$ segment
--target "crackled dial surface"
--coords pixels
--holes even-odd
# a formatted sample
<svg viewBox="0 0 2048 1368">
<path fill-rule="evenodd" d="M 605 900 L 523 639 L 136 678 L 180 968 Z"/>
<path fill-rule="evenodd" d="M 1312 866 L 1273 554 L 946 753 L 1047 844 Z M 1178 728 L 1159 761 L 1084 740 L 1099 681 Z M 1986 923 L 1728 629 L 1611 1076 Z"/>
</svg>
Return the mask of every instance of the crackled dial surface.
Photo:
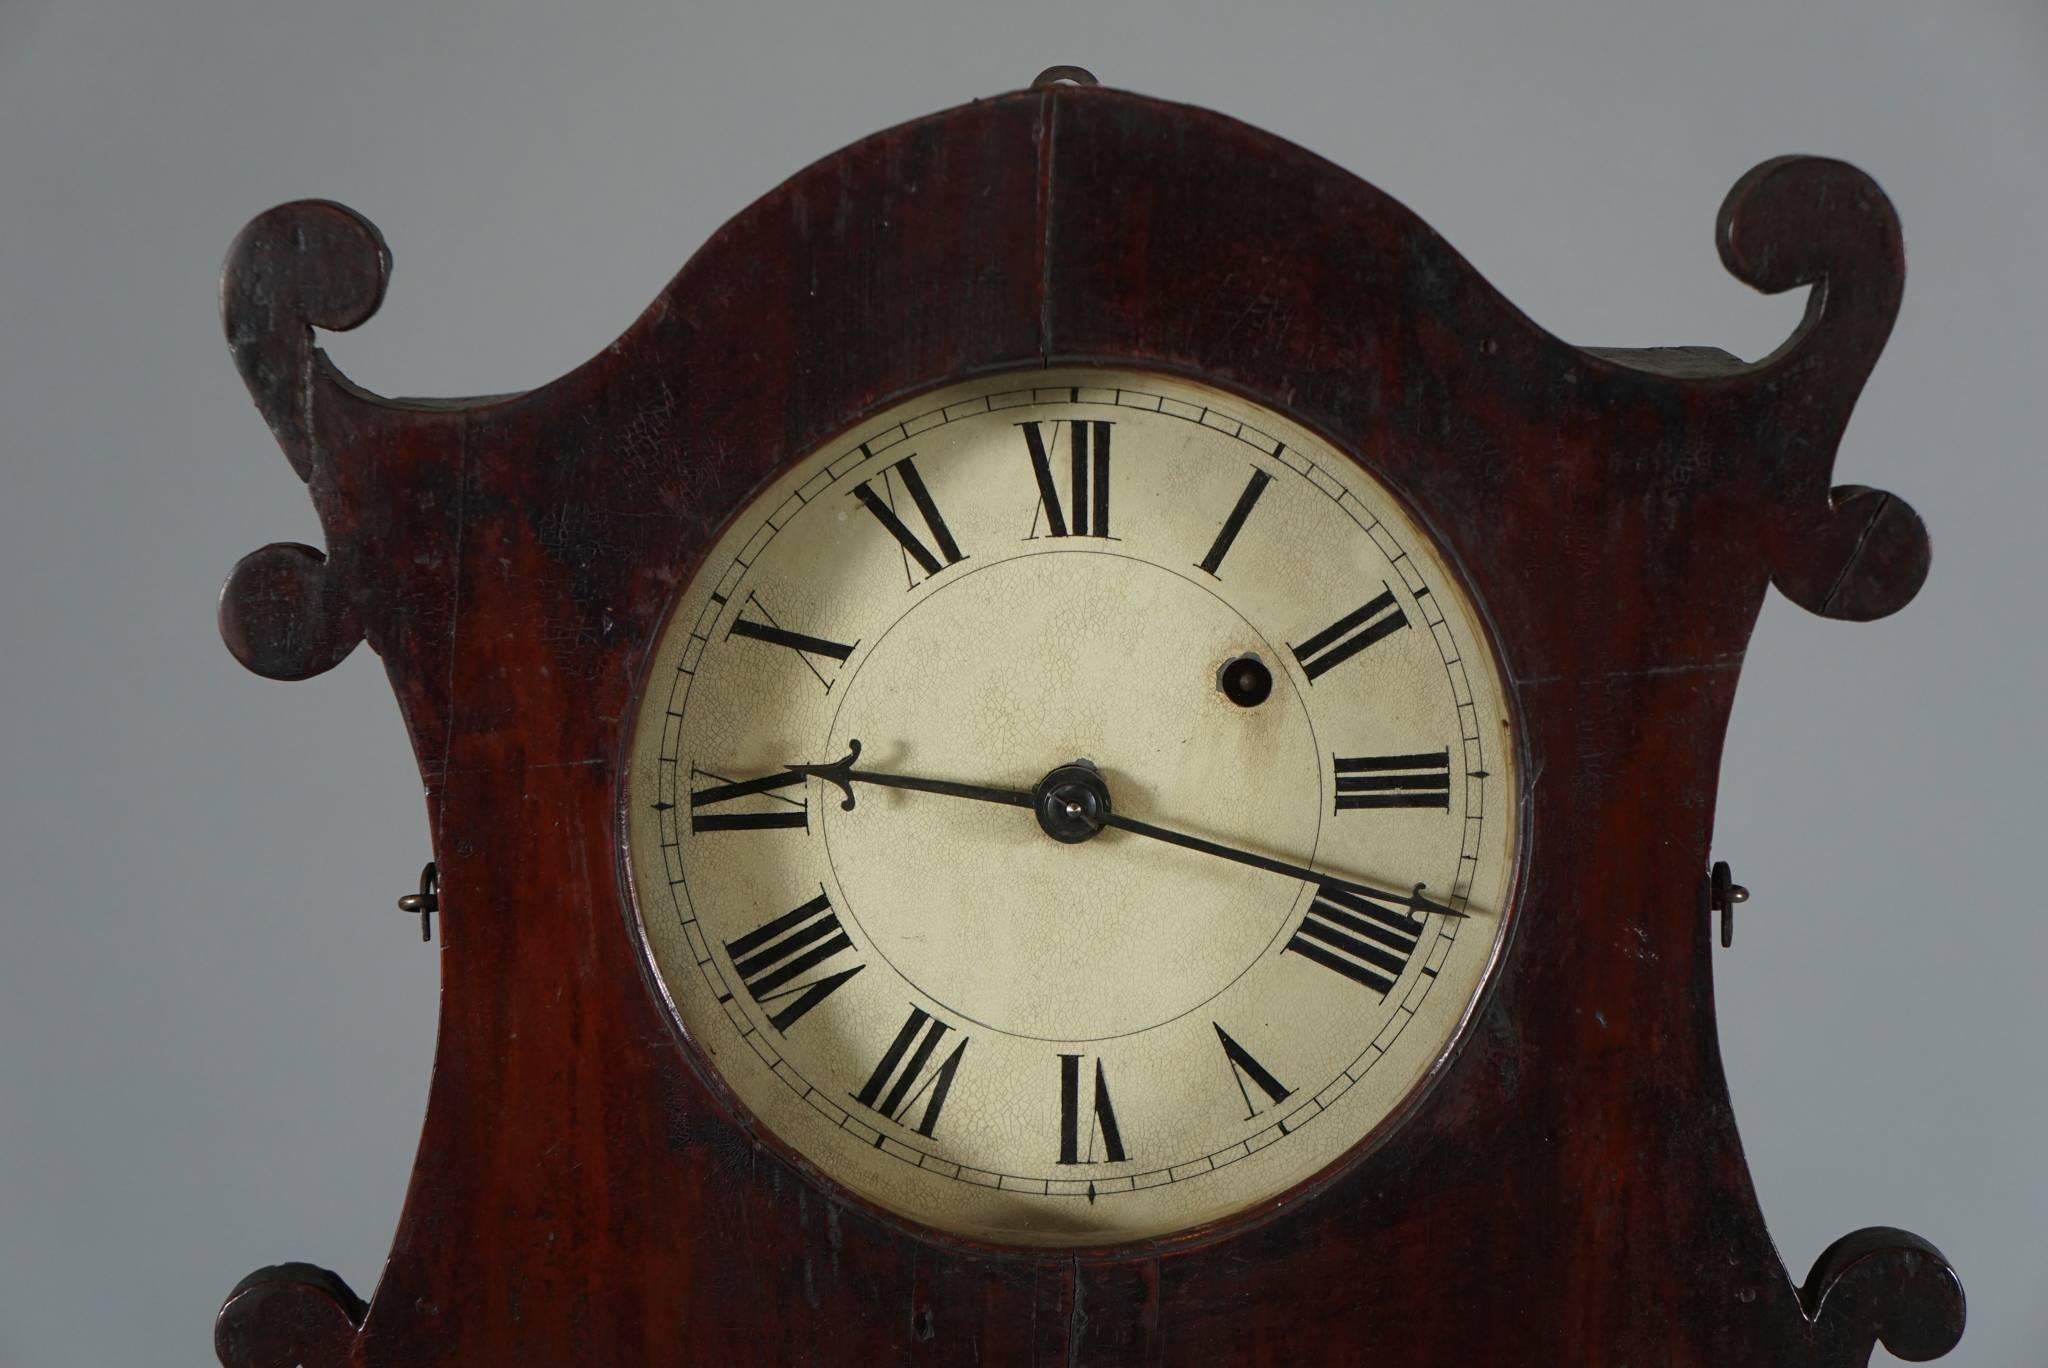
<svg viewBox="0 0 2048 1368">
<path fill-rule="evenodd" d="M 1515 743 L 1495 661 L 1471 603 L 1427 536 L 1362 466 L 1269 410 L 1197 384 L 1139 372 L 1015 372 L 934 392 L 874 419 L 798 463 L 739 512 L 683 593 L 654 653 L 637 720 L 624 809 L 636 904 L 651 962 L 680 1027 L 748 1122 L 863 1200 L 946 1232 L 1001 1244 L 1098 1245 L 1179 1232 L 1280 1200 L 1392 1120 L 1453 1043 L 1498 953 L 1517 853 Z"/>
</svg>

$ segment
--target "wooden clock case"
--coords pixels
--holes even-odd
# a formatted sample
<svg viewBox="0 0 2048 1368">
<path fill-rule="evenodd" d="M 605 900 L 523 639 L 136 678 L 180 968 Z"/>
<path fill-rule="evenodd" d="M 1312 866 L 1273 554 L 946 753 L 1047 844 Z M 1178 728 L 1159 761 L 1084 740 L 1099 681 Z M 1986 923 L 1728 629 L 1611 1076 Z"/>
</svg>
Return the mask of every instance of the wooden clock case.
<svg viewBox="0 0 2048 1368">
<path fill-rule="evenodd" d="M 1812 287 L 1795 335 L 1756 364 L 1708 349 L 1581 350 L 1537 328 L 1402 205 L 1303 149 L 1217 114 L 1096 87 L 1049 86 L 963 106 L 869 137 L 799 173 L 720 229 L 613 347 L 538 391 L 466 402 L 387 401 L 350 384 L 313 344 L 313 329 L 353 329 L 378 309 L 391 261 L 375 228 L 338 204 L 294 202 L 257 217 L 232 246 L 222 292 L 234 360 L 320 514 L 328 550 L 271 544 L 235 566 L 219 606 L 224 638 L 247 668 L 280 680 L 319 674 L 365 639 L 382 655 L 421 766 L 439 871 L 443 989 L 437 1057 L 417 1163 L 389 1261 L 370 1304 L 310 1264 L 261 1269 L 234 1289 L 216 1321 L 216 1352 L 229 1367 L 548 1364 L 1416 1365 L 1864 1365 L 1876 1340 L 1911 1360 L 1944 1354 L 1963 1329 L 1960 1281 L 1932 1245 L 1896 1229 L 1846 1235 L 1794 1286 L 1767 1236 L 1737 1136 L 1715 1038 L 1707 868 L 1719 753 L 1741 663 L 1767 584 L 1824 616 L 1867 620 L 1907 603 L 1929 562 L 1922 522 L 1891 494 L 1829 484 L 1836 443 L 1893 322 L 1904 275 L 1898 222 L 1879 188 L 1849 165 L 1804 157 L 1765 162 L 1730 191 L 1716 230 L 1726 267 L 1761 291 Z M 1289 1200 L 1225 1226 L 1153 1245 L 1077 1253 L 983 1248 L 917 1231 L 838 1192 L 740 1120 L 682 1044 L 649 981 L 621 870 L 621 763 L 651 639 L 724 518 L 782 466 L 886 404 L 963 375 L 1096 361 L 1190 375 L 1243 393 L 1330 437 L 1403 495 L 1461 568 L 1498 637 L 1525 740 L 1525 859 L 1512 938 L 1468 1032 L 1400 1126 Z"/>
</svg>

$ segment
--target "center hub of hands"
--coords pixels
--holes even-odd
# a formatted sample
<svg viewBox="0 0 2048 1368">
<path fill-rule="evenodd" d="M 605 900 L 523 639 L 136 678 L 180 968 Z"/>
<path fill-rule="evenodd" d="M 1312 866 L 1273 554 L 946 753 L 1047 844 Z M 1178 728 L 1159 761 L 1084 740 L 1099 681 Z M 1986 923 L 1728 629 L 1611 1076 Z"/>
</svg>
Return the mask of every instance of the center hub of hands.
<svg viewBox="0 0 2048 1368">
<path fill-rule="evenodd" d="M 1094 766 L 1084 760 L 1058 767 L 1049 772 L 1034 789 L 1034 808 L 1040 827 L 1057 842 L 1074 844 L 1089 840 L 1103 829 L 1111 812 L 1111 802 L 1108 787 Z"/>
<path fill-rule="evenodd" d="M 970 782 L 1029 793 L 1031 809 L 861 785 L 856 809 L 843 812 L 835 789 L 810 807 L 830 854 L 832 907 L 916 990 L 960 1026 L 1060 1041 L 1102 1040 L 1142 1031 L 1202 1007 L 1272 948 L 1295 913 L 1300 883 L 1107 827 L 1111 812 L 1283 856 L 1311 858 L 1328 802 L 1318 778 L 1328 763 L 1289 676 L 1276 673 L 1272 698 L 1243 708 L 1218 689 L 1218 664 L 1251 651 L 1271 661 L 1284 649 L 1217 592 L 1170 568 L 1112 554 L 1060 550 L 957 571 L 860 652 L 858 670 L 833 685 L 829 731 L 788 741 L 780 754 L 838 756 L 860 737 L 859 768 Z"/>
</svg>

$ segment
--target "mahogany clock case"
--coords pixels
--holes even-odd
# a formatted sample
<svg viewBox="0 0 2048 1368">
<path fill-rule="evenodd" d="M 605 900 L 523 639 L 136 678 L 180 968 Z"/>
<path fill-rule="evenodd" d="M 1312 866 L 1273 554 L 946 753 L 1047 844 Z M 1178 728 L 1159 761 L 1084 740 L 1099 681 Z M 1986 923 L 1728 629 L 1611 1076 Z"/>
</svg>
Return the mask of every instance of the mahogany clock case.
<svg viewBox="0 0 2048 1368">
<path fill-rule="evenodd" d="M 1100 88 L 1053 86 L 974 103 L 869 137 L 799 173 L 718 231 L 612 348 L 539 391 L 471 402 L 388 401 L 353 386 L 313 344 L 312 330 L 358 327 L 380 304 L 391 260 L 374 227 L 337 204 L 299 201 L 257 217 L 230 251 L 222 302 L 235 362 L 320 514 L 327 550 L 272 544 L 237 564 L 220 600 L 222 635 L 245 666 L 279 680 L 317 675 L 366 639 L 383 658 L 421 766 L 439 872 L 443 989 L 438 1055 L 413 1179 L 387 1267 L 370 1303 L 309 1264 L 260 1270 L 232 1291 L 215 1328 L 223 1364 L 790 1363 L 1206 1364 L 1862 1365 L 1879 1338 L 1901 1358 L 1936 1358 L 1961 1336 L 1961 1283 L 1932 1245 L 1894 1229 L 1844 1236 L 1795 1287 L 1768 1239 L 1737 1138 L 1715 1041 L 1707 864 L 1719 751 L 1743 653 L 1768 583 L 1817 614 L 1867 620 L 1903 606 L 1925 578 L 1929 544 L 1918 517 L 1892 494 L 1829 484 L 1835 445 L 1894 319 L 1904 276 L 1898 223 L 1880 190 L 1851 166 L 1805 157 L 1764 162 L 1730 191 L 1716 233 L 1728 269 L 1763 291 L 1812 286 L 1804 321 L 1778 352 L 1752 365 L 1710 349 L 1575 349 L 1526 320 L 1426 225 L 1380 192 L 1296 146 L 1216 114 Z M 1004 370 L 1096 363 L 1183 375 L 1251 397 L 1362 459 L 1432 530 L 1491 622 L 1523 731 L 1526 850 L 1513 935 L 1466 1039 L 1404 1122 L 1293 1201 L 1196 1239 L 1073 1255 L 943 1242 L 848 1200 L 739 1123 L 679 1041 L 645 975 L 619 858 L 622 754 L 650 641 L 720 524 L 776 470 L 888 404 L 959 378 Z"/>
</svg>

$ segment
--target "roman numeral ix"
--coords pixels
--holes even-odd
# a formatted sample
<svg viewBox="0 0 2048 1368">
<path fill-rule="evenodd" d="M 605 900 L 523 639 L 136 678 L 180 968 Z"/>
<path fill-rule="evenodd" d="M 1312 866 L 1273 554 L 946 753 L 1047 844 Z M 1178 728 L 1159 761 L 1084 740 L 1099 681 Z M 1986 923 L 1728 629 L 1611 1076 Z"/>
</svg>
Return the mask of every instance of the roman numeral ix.
<svg viewBox="0 0 2048 1368">
<path fill-rule="evenodd" d="M 1335 810 L 1383 808 L 1432 808 L 1449 811 L 1449 754 L 1447 749 L 1438 752 L 1370 757 L 1333 757 Z"/>
<path fill-rule="evenodd" d="M 1111 421 L 1066 421 L 1070 451 L 1070 499 L 1063 507 L 1053 471 L 1050 448 L 1056 445 L 1060 421 L 1052 422 L 1052 439 L 1049 444 L 1043 423 L 1035 421 L 1016 424 L 1023 432 L 1040 495 L 1048 535 L 1055 537 L 1078 536 L 1110 537 L 1110 495 Z M 1031 536 L 1036 537 L 1038 522 L 1035 512 Z"/>
<path fill-rule="evenodd" d="M 1389 906 L 1349 890 L 1323 886 L 1283 951 L 1295 953 L 1385 996 L 1389 994 L 1414 953 L 1424 924 L 1408 910 Z"/>
<path fill-rule="evenodd" d="M 1101 1060 L 1097 1059 L 1094 1067 L 1092 1107 L 1087 1108 L 1089 1121 L 1085 1137 L 1082 1131 L 1083 1055 L 1060 1054 L 1060 1165 L 1075 1165 L 1102 1162 L 1120 1163 L 1127 1160 Z M 1102 1143 L 1102 1159 L 1094 1157 L 1098 1135 Z"/>
<path fill-rule="evenodd" d="M 917 470 L 912 456 L 908 456 L 881 471 L 882 492 L 876 493 L 873 477 L 856 485 L 851 493 L 900 545 L 905 555 L 931 576 L 964 557 Z M 936 555 L 899 516 L 894 505 L 894 483 L 899 481 L 915 506 L 936 546 Z"/>
<path fill-rule="evenodd" d="M 822 890 L 817 897 L 725 945 L 746 991 L 762 1008 L 771 1010 L 770 1023 L 779 1033 L 787 1030 L 865 967 L 863 962 L 812 980 L 802 977 L 854 948 Z"/>
<path fill-rule="evenodd" d="M 952 1026 L 912 1005 L 910 1014 L 860 1091 L 853 1096 L 859 1104 L 900 1123 L 921 1099 L 924 1103 L 922 1116 L 913 1129 L 929 1139 L 938 1121 L 969 1040 L 964 1036 L 942 1062 L 927 1074 L 926 1067 Z"/>
<path fill-rule="evenodd" d="M 1311 683 L 1332 668 L 1409 624 L 1390 588 L 1384 588 L 1382 593 L 1291 650 Z"/>
</svg>

